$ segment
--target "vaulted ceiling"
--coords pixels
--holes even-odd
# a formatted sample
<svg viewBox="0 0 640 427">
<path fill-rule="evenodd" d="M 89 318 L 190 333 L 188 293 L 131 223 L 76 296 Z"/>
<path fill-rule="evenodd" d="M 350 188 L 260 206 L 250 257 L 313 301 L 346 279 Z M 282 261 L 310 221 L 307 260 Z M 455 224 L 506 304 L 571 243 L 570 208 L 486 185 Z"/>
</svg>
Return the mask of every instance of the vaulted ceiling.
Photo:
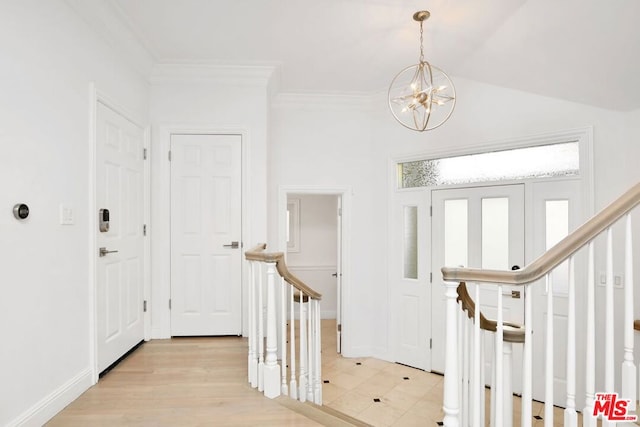
<svg viewBox="0 0 640 427">
<path fill-rule="evenodd" d="M 106 0 L 145 46 L 157 63 L 198 63 L 232 65 L 273 64 L 281 68 L 281 92 L 366 93 L 385 90 L 394 75 L 403 68 L 417 62 L 419 51 L 419 25 L 411 18 L 415 11 L 425 9 L 432 13 L 424 26 L 425 58 L 454 77 L 460 77 L 615 110 L 631 110 L 640 108 L 640 34 L 638 27 L 640 0 L 432 0 L 428 1 L 400 0 Z"/>
</svg>

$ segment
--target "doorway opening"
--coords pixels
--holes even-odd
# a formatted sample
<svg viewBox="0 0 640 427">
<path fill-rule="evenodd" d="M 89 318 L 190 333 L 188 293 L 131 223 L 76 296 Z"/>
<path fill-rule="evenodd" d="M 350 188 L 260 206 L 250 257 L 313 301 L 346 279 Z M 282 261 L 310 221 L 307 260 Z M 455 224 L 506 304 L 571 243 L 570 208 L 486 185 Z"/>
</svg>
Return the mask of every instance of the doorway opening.
<svg viewBox="0 0 640 427">
<path fill-rule="evenodd" d="M 322 294 L 321 309 L 322 324 L 334 325 L 330 329 L 324 328 L 323 337 L 329 334 L 335 334 L 335 352 L 342 354 L 348 331 L 346 317 L 346 299 L 348 287 L 348 270 L 347 266 L 348 242 L 348 191 L 344 189 L 314 188 L 280 188 L 279 235 L 280 246 L 286 254 L 288 269 L 312 288 Z"/>
</svg>

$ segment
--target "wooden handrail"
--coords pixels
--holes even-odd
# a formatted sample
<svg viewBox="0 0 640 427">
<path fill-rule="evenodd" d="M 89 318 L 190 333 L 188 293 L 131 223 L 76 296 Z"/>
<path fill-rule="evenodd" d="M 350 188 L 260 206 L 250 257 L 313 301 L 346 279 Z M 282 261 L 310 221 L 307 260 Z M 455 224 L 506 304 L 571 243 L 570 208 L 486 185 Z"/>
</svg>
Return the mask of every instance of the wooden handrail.
<svg viewBox="0 0 640 427">
<path fill-rule="evenodd" d="M 524 326 L 509 322 L 503 322 L 503 338 L 506 342 L 519 343 L 523 343 L 524 341 L 525 331 Z M 457 302 L 461 302 L 463 311 L 465 311 L 470 319 L 475 319 L 475 303 L 469 294 L 465 282 L 461 282 L 457 288 L 457 292 L 458 296 L 456 300 Z M 490 332 L 497 332 L 497 322 L 491 319 L 487 319 L 481 311 L 479 314 L 480 320 L 480 328 Z"/>
<path fill-rule="evenodd" d="M 278 272 L 285 281 L 304 293 L 307 296 L 313 299 L 321 300 L 322 294 L 312 289 L 289 271 L 286 265 L 283 252 L 265 252 L 267 245 L 263 243 L 257 245 L 251 249 L 245 252 L 245 256 L 246 260 L 272 263 L 276 263 L 276 268 Z"/>
<path fill-rule="evenodd" d="M 608 206 L 531 263 L 521 270 L 512 271 L 486 270 L 474 268 L 461 268 L 443 267 L 441 270 L 445 281 L 485 282 L 515 285 L 524 285 L 540 279 L 584 246 L 630 211 L 640 203 L 640 183 L 638 183 Z"/>
</svg>

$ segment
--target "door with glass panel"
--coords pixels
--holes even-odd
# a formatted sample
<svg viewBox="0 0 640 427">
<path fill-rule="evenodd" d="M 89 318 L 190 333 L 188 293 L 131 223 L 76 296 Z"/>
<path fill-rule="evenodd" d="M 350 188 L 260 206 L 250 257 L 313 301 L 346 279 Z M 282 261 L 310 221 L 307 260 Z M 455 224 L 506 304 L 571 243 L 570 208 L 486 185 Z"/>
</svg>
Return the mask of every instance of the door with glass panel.
<svg viewBox="0 0 640 427">
<path fill-rule="evenodd" d="M 432 340 L 431 371 L 444 372 L 445 358 L 445 309 L 444 284 L 440 270 L 444 266 L 459 266 L 501 270 L 511 270 L 523 266 L 525 242 L 524 203 L 524 184 L 465 188 L 432 191 L 432 262 L 433 282 L 431 288 L 431 336 Z M 524 319 L 524 304 L 519 287 L 502 286 L 504 320 L 522 324 Z M 480 285 L 480 309 L 486 317 L 495 319 L 497 315 L 497 291 L 495 286 Z M 487 333 L 485 345 L 486 379 L 490 378 L 490 363 L 493 350 L 493 342 Z M 520 388 L 520 372 L 513 370 L 513 392 L 518 392 Z M 521 356 L 521 349 L 514 348 L 513 365 L 518 367 Z M 470 294 L 475 295 L 474 285 L 468 285 Z"/>
<path fill-rule="evenodd" d="M 428 221 L 429 217 L 429 192 L 421 188 L 396 192 L 393 215 L 393 226 L 391 237 L 391 266 L 390 273 L 392 313 L 390 320 L 390 329 L 393 342 L 394 358 L 396 362 L 426 370 L 431 368 L 429 338 L 431 331 L 429 276 L 429 256 L 425 247 L 429 237 Z"/>
<path fill-rule="evenodd" d="M 581 224 L 580 185 L 579 180 L 564 180 L 560 181 L 532 183 L 532 229 L 533 257 L 536 258 L 552 247 Z M 553 384 L 554 405 L 564 407 L 566 403 L 566 367 L 567 345 L 569 338 L 567 334 L 569 266 L 566 260 L 551 273 L 553 316 L 553 339 L 554 371 Z M 548 309 L 547 297 L 549 285 L 545 277 L 532 286 L 533 344 L 534 351 L 546 347 L 546 321 Z M 583 286 L 586 282 L 585 253 L 578 253 L 575 258 L 576 292 L 576 348 L 585 348 L 584 322 L 579 319 L 586 319 L 586 293 Z M 545 392 L 545 357 L 533 357 L 533 399 L 544 400 Z M 584 378 L 579 374 L 576 379 L 576 405 L 581 408 L 584 397 Z M 575 360 L 576 372 L 580 373 L 584 372 L 584 359 L 579 353 Z"/>
</svg>

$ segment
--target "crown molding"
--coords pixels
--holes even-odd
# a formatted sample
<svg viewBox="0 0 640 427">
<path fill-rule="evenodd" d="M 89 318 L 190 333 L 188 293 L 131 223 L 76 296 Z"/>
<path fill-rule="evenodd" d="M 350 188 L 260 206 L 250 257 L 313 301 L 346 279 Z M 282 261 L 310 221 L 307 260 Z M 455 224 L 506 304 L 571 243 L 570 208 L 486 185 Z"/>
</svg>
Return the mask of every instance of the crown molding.
<svg viewBox="0 0 640 427">
<path fill-rule="evenodd" d="M 119 55 L 136 72 L 146 79 L 151 72 L 154 62 L 153 56 L 138 37 L 124 21 L 118 11 L 109 2 L 101 1 L 71 0 L 64 0 L 69 7 L 75 11 L 93 32 Z"/>
<path fill-rule="evenodd" d="M 210 63 L 185 63 L 176 62 L 172 63 L 161 63 L 154 66 L 150 78 L 150 82 L 154 84 L 166 82 L 177 82 L 209 81 L 220 82 L 228 84 L 241 84 L 247 86 L 258 86 L 266 88 L 273 76 L 277 74 L 279 66 L 272 64 L 238 65 Z"/>
</svg>

